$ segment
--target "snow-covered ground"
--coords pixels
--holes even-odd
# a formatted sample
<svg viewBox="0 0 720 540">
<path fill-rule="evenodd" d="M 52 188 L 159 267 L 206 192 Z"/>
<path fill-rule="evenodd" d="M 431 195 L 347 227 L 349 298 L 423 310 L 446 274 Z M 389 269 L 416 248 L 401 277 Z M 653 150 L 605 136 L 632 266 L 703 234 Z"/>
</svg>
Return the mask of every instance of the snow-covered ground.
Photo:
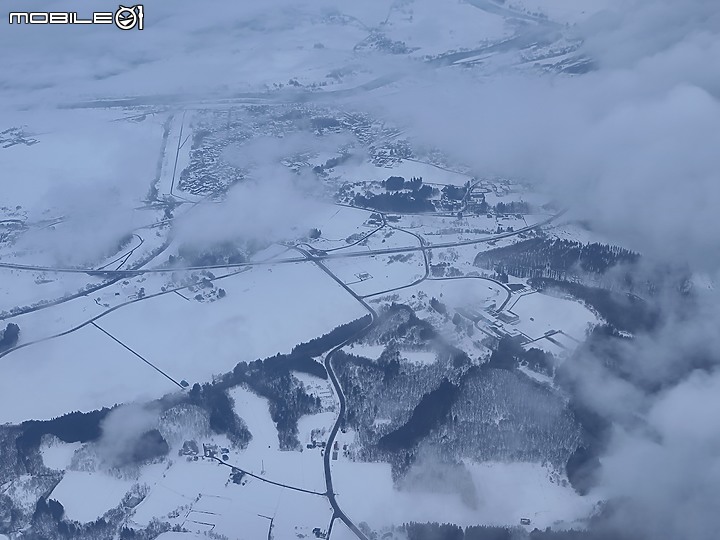
<svg viewBox="0 0 720 540">
<path fill-rule="evenodd" d="M 586 332 L 589 327 L 599 322 L 595 314 L 579 302 L 568 299 L 560 298 L 537 292 L 522 296 L 512 308 L 512 312 L 516 313 L 520 318 L 519 322 L 513 326 L 532 339 L 540 338 L 548 332 L 561 330 L 576 340 L 584 340 Z"/>
<path fill-rule="evenodd" d="M 30 419 L 48 419 L 73 411 L 87 411 L 130 401 L 151 399 L 178 389 L 175 385 L 92 325 L 88 325 L 77 331 L 55 339 L 42 342 L 18 350 L 0 359 L 0 423 L 8 422 L 17 423 Z M 28 396 L 43 396 L 33 400 Z"/>
<path fill-rule="evenodd" d="M 44 465 L 51 469 L 60 470 L 64 470 L 69 467 L 74 454 L 78 449 L 82 447 L 82 443 L 66 443 L 54 438 L 42 445 L 40 449 Z"/>
<path fill-rule="evenodd" d="M 334 259 L 327 262 L 328 268 L 332 271 L 347 285 L 354 291 L 361 296 L 373 294 L 410 284 L 424 275 L 425 269 L 422 255 L 416 252 L 402 255 L 375 255 L 354 259 Z"/>
<path fill-rule="evenodd" d="M 475 524 L 516 525 L 521 518 L 531 518 L 533 527 L 543 529 L 559 522 L 570 524 L 587 516 L 596 501 L 577 494 L 562 477 L 538 464 L 526 463 L 465 463 L 471 476 L 476 502 L 473 508 L 464 502 L 459 494 L 424 491 L 419 488 L 410 491 L 397 489 L 393 484 L 389 465 L 382 463 L 360 463 L 345 460 L 333 462 L 333 475 L 339 502 L 355 522 L 365 521 L 376 529 L 410 521 L 425 522 L 429 521 L 450 522 L 465 526 Z"/>
<path fill-rule="evenodd" d="M 50 496 L 62 504 L 68 519 L 74 520 L 84 523 L 92 521 L 100 517 L 106 512 L 119 504 L 132 485 L 132 481 L 115 478 L 109 475 L 97 472 L 73 471 L 66 471 L 61 481 L 55 488 Z"/>
<path fill-rule="evenodd" d="M 132 517 L 131 525 L 144 526 L 154 517 L 161 517 L 197 533 L 211 531 L 231 537 L 252 540 L 266 537 L 271 518 L 275 518 L 273 530 L 278 530 L 278 537 L 289 538 L 295 526 L 308 533 L 315 527 L 326 527 L 332 512 L 326 498 L 273 485 L 257 479 L 244 477 L 242 484 L 233 483 L 229 478 L 230 469 L 215 462 L 202 459 L 196 462 L 179 459 L 173 463 L 151 489 L 150 493 L 136 509 Z"/>
</svg>

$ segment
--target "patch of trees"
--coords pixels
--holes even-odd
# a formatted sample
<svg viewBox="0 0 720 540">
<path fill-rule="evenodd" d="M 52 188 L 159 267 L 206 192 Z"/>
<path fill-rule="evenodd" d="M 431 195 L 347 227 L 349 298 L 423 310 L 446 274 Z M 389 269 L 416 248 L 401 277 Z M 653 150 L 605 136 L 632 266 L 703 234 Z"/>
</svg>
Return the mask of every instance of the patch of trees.
<svg viewBox="0 0 720 540">
<path fill-rule="evenodd" d="M 320 130 L 333 128 L 337 128 L 341 125 L 340 121 L 335 118 L 329 117 L 316 117 L 311 119 L 311 124 L 314 130 Z"/>
<path fill-rule="evenodd" d="M 133 238 L 133 233 L 127 233 L 119 239 L 116 247 L 116 251 L 118 252 L 122 250 L 124 248 L 129 245 Z"/>
<path fill-rule="evenodd" d="M 495 213 L 500 214 L 527 214 L 531 211 L 528 203 L 523 201 L 513 201 L 508 203 L 498 202 L 494 207 Z"/>
<path fill-rule="evenodd" d="M 210 428 L 216 433 L 226 434 L 233 443 L 244 448 L 248 444 L 252 437 L 244 422 L 235 414 L 233 403 L 227 393 L 227 385 L 206 383 L 201 386 L 196 383 L 189 393 L 188 398 L 190 402 L 203 408 L 208 411 Z"/>
<path fill-rule="evenodd" d="M 633 264 L 639 260 L 639 254 L 616 246 L 596 243 L 588 244 L 562 239 L 533 238 L 508 246 L 493 249 L 477 254 L 474 265 L 521 277 L 541 278 L 540 277 L 564 280 L 571 274 L 580 270 L 600 274 L 621 263 Z"/>
<path fill-rule="evenodd" d="M 8 534 L 19 528 L 23 518 L 22 512 L 14 506 L 12 498 L 4 493 L 0 493 L 0 534 Z"/>
<path fill-rule="evenodd" d="M 588 286 L 577 283 L 546 278 L 534 278 L 528 281 L 534 287 L 540 290 L 547 289 L 556 289 L 571 295 L 587 304 L 597 311 L 605 320 L 617 329 L 632 332 L 650 330 L 658 324 L 660 316 L 660 312 L 645 301 L 635 295 L 615 292 L 597 287 Z"/>
<path fill-rule="evenodd" d="M 548 528 L 543 531 L 535 528 L 529 535 L 529 540 L 631 540 L 629 539 L 638 540 L 637 536 L 631 536 L 616 530 L 603 530 L 606 528 L 598 527 L 593 528 L 592 526 L 587 530 L 553 530 Z"/>
<path fill-rule="evenodd" d="M 349 339 L 354 336 L 364 328 L 368 326 L 373 319 L 369 314 L 360 318 L 337 327 L 328 333 L 304 343 L 300 343 L 293 348 L 291 355 L 319 356 Z"/>
<path fill-rule="evenodd" d="M 413 178 L 408 182 L 402 177 L 392 176 L 382 183 L 389 192 L 365 196 L 357 194 L 354 199 L 354 205 L 389 212 L 431 212 L 435 210 L 434 204 L 429 199 L 433 193 L 432 186 L 422 185 L 422 178 Z"/>
<path fill-rule="evenodd" d="M 447 306 L 443 303 L 438 300 L 434 297 L 432 297 L 430 301 L 430 306 L 436 311 L 441 314 L 446 314 L 447 312 Z"/>
<path fill-rule="evenodd" d="M 404 177 L 400 176 L 389 176 L 386 180 L 382 182 L 382 186 L 388 191 L 398 191 L 404 189 L 405 185 L 405 181 Z"/>
<path fill-rule="evenodd" d="M 349 153 L 346 153 L 339 156 L 328 159 L 324 164 L 315 166 L 313 169 L 314 172 L 318 174 L 324 174 L 327 169 L 331 169 L 336 167 L 340 165 L 349 160 L 353 155 Z"/>
<path fill-rule="evenodd" d="M 294 349 L 291 353 L 287 355 L 281 354 L 251 363 L 251 365 L 259 365 L 261 370 L 266 376 L 273 377 L 280 376 L 295 371 L 309 374 L 326 380 L 328 376 L 323 364 L 315 360 L 308 355 L 302 352 L 298 352 Z M 236 367 L 236 371 L 245 369 Z M 240 367 L 245 363 L 240 363 Z"/>
<path fill-rule="evenodd" d="M 459 393 L 459 387 L 444 378 L 439 387 L 423 396 L 414 409 L 410 418 L 404 425 L 380 438 L 378 445 L 383 450 L 395 452 L 412 448 L 424 437 L 445 420 Z"/>
<path fill-rule="evenodd" d="M 0 351 L 4 351 L 13 347 L 18 343 L 19 337 L 20 329 L 18 325 L 14 323 L 8 323 L 2 334 L 0 338 Z"/>
<path fill-rule="evenodd" d="M 426 342 L 437 337 L 437 333 L 430 323 L 417 317 L 412 308 L 406 305 L 393 303 L 381 314 L 371 334 L 372 341 L 383 343 L 394 341 L 410 346 Z"/>
<path fill-rule="evenodd" d="M 223 242 L 210 247 L 202 247 L 185 244 L 181 245 L 178 250 L 179 257 L 183 259 L 191 266 L 208 266 L 243 263 L 246 259 L 244 252 L 232 242 Z M 175 258 L 170 256 L 170 263 L 173 263 Z"/>
<path fill-rule="evenodd" d="M 442 190 L 443 195 L 448 199 L 453 200 L 460 201 L 466 196 L 468 187 L 461 187 L 450 185 L 446 185 Z"/>
<path fill-rule="evenodd" d="M 98 440 L 102 433 L 101 424 L 111 409 L 106 407 L 101 409 L 85 413 L 79 412 L 72 412 L 53 419 L 44 421 L 34 420 L 25 421 L 21 425 L 22 433 L 16 440 L 17 449 L 22 455 L 26 455 L 40 445 L 41 440 L 44 435 L 54 435 L 66 443 L 81 442 L 88 442 Z"/>
<path fill-rule="evenodd" d="M 277 427 L 280 448 L 284 450 L 293 450 L 299 447 L 297 422 L 302 415 L 318 413 L 321 407 L 319 398 L 308 395 L 292 376 L 289 369 L 278 369 L 282 364 L 257 360 L 248 364 L 244 362 L 239 363 L 233 370 L 232 379 L 235 384 L 243 383 L 259 395 L 268 399 L 270 415 Z"/>
<path fill-rule="evenodd" d="M 513 537 L 511 531 L 507 528 L 503 527 L 483 526 L 479 525 L 462 528 L 454 524 L 430 522 L 424 523 L 411 522 L 403 525 L 403 528 L 407 536 L 408 540 L 509 540 Z"/>
<path fill-rule="evenodd" d="M 134 443 L 127 457 L 127 463 L 143 463 L 157 459 L 166 456 L 169 452 L 169 446 L 165 440 L 157 429 L 151 429 L 140 436 Z"/>
<path fill-rule="evenodd" d="M 469 456 L 478 461 L 523 461 L 549 463 L 558 468 L 564 467 L 569 457 L 582 442 L 582 427 L 569 409 L 564 397 L 548 386 L 540 384 L 516 371 L 483 367 L 469 368 L 461 380 L 459 395 L 442 430 L 434 431 L 425 443 L 436 445 L 449 455 L 460 457 Z"/>
<path fill-rule="evenodd" d="M 505 336 L 500 341 L 497 347 L 493 352 L 488 362 L 482 367 L 501 369 L 512 371 L 521 363 L 527 364 L 533 370 L 544 373 L 551 374 L 553 369 L 554 364 L 552 355 L 536 348 L 532 348 L 525 350 L 518 339 L 510 336 Z"/>
<path fill-rule="evenodd" d="M 401 176 L 391 176 L 381 183 L 384 188 L 388 191 L 397 191 L 404 190 L 417 191 L 423 188 L 423 182 L 421 177 L 412 177 L 409 181 Z M 433 193 L 431 187 L 429 193 Z"/>
</svg>

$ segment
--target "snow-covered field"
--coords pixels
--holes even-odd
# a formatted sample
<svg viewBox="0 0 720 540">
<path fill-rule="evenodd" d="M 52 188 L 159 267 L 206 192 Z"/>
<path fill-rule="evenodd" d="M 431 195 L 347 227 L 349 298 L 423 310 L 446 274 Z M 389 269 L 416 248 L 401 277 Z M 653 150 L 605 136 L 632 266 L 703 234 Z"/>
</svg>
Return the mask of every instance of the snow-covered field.
<svg viewBox="0 0 720 540">
<path fill-rule="evenodd" d="M 20 349 L 0 359 L 0 423 L 8 422 L 17 423 L 30 419 L 48 419 L 73 411 L 87 411 L 130 401 L 152 399 L 178 389 L 175 385 L 92 325 L 88 325 L 68 335 Z M 36 400 L 29 396 L 39 396 Z"/>
<path fill-rule="evenodd" d="M 196 533 L 211 531 L 231 537 L 252 540 L 266 537 L 271 518 L 275 518 L 273 530 L 278 530 L 278 537 L 290 538 L 296 526 L 307 533 L 315 527 L 326 527 L 332 511 L 325 497 L 300 492 L 270 484 L 250 477 L 241 484 L 233 483 L 229 477 L 230 469 L 213 461 L 201 460 L 193 463 L 180 459 L 172 464 L 152 488 L 150 493 L 136 509 L 131 519 L 136 526 L 144 526 L 154 517 L 161 516 Z"/>
<path fill-rule="evenodd" d="M 74 520 L 84 523 L 95 520 L 111 509 L 117 506 L 134 483 L 128 480 L 123 480 L 98 472 L 72 471 L 66 471 L 62 479 L 52 492 L 51 497 L 61 503 L 65 509 L 65 514 L 68 519 Z"/>
<path fill-rule="evenodd" d="M 389 465 L 382 463 L 358 463 L 350 461 L 333 461 L 333 474 L 339 501 L 353 520 L 366 522 L 377 529 L 395 524 L 412 521 L 425 522 L 430 521 L 449 522 L 461 525 L 484 524 L 509 525 L 519 524 L 520 518 L 531 518 L 533 527 L 544 528 L 560 522 L 568 524 L 585 517 L 592 509 L 595 501 L 578 495 L 570 486 L 564 485 L 563 478 L 538 464 L 526 463 L 465 463 L 471 476 L 477 502 L 474 507 L 468 506 L 458 494 L 425 492 L 419 488 L 409 491 L 396 489 L 393 485 Z"/>
<path fill-rule="evenodd" d="M 522 296 L 512 308 L 512 312 L 520 316 L 520 320 L 515 327 L 520 331 L 533 339 L 539 338 L 551 331 L 562 331 L 579 341 L 585 339 L 585 334 L 589 327 L 599 322 L 597 318 L 592 312 L 579 302 L 567 299 L 556 297 L 537 292 L 537 293 Z"/>
<path fill-rule="evenodd" d="M 228 295 L 214 302 L 200 302 L 189 296 L 168 294 L 129 304 L 95 321 L 100 327 L 177 381 L 207 381 L 214 375 L 229 371 L 240 361 L 250 361 L 290 350 L 295 345 L 328 332 L 337 326 L 364 315 L 366 310 L 311 262 L 292 265 L 279 265 L 273 268 L 259 267 L 216 282 Z M 91 324 L 67 335 L 18 349 L 0 359 L 0 421 L 7 422 L 49 418 L 75 410 L 85 411 L 128 401 L 158 397 L 178 387 L 121 345 Z M 19 397 L 39 393 L 47 397 L 42 400 L 26 400 Z M 282 332 L 277 331 L 278 321 L 285 321 Z"/>
<path fill-rule="evenodd" d="M 403 260 L 398 259 L 398 255 L 376 255 L 354 259 L 340 259 L 327 261 L 327 266 L 332 271 L 347 285 L 360 296 L 369 295 L 410 284 L 424 275 L 425 271 L 423 259 L 419 252 L 404 254 Z"/>
<path fill-rule="evenodd" d="M 50 469 L 61 470 L 67 469 L 70 465 L 73 455 L 78 449 L 82 447 L 82 443 L 65 443 L 56 438 L 54 441 L 45 444 L 41 446 L 41 453 L 44 465 Z"/>
</svg>

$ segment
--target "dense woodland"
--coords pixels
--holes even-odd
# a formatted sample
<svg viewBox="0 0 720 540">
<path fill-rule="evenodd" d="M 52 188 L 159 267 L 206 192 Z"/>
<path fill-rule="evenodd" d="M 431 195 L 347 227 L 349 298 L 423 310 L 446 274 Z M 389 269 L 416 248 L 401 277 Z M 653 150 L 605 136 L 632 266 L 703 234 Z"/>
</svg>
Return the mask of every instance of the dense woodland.
<svg viewBox="0 0 720 540">
<path fill-rule="evenodd" d="M 451 408 L 458 396 L 459 388 L 444 378 L 438 387 L 423 396 L 413 410 L 411 415 L 407 422 L 395 430 L 381 437 L 377 443 L 380 449 L 392 452 L 411 449 L 434 429 L 446 420 Z"/>
<path fill-rule="evenodd" d="M 442 430 L 431 432 L 426 442 L 441 449 L 444 454 L 466 457 L 479 461 L 526 461 L 552 464 L 560 471 L 581 442 L 583 433 L 580 425 L 562 397 L 546 386 L 537 383 L 519 372 L 483 366 L 470 368 L 463 377 L 458 396 L 451 409 L 447 421 Z"/>
<path fill-rule="evenodd" d="M 635 263 L 640 258 L 638 254 L 616 246 L 595 243 L 587 244 L 567 240 L 543 238 L 533 238 L 510 245 L 482 252 L 477 255 L 474 262 L 476 266 L 524 278 L 547 278 L 562 280 L 584 272 L 603 274 L 612 267 L 624 263 Z"/>
<path fill-rule="evenodd" d="M 407 472 L 423 448 L 433 448 L 450 462 L 466 457 L 477 460 L 524 460 L 552 464 L 561 471 L 583 440 L 582 427 L 565 401 L 557 392 L 530 379 L 516 369 L 519 364 L 528 365 L 537 371 L 552 374 L 554 369 L 553 358 L 537 349 L 524 350 L 513 340 L 503 340 L 487 364 L 474 368 L 462 351 L 443 346 L 432 329 L 405 306 L 394 306 L 381 316 L 376 327 L 366 338 L 389 344 L 379 359 L 367 359 L 340 352 L 336 360 L 336 370 L 347 399 L 347 422 L 358 434 L 360 460 L 389 460 L 397 480 Z M 397 349 L 429 347 L 429 340 L 438 352 L 438 361 L 427 366 L 398 361 Z"/>
</svg>

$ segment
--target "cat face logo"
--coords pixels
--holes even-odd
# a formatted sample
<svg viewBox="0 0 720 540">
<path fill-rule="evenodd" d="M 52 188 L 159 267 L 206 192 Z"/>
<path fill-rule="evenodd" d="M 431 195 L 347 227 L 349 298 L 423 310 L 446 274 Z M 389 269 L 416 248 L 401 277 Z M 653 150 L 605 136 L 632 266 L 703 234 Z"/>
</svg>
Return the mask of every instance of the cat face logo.
<svg viewBox="0 0 720 540">
<path fill-rule="evenodd" d="M 114 21 L 117 27 L 123 30 L 130 30 L 137 27 L 138 30 L 144 30 L 144 25 L 143 20 L 144 16 L 143 7 L 142 5 L 138 5 L 127 7 L 120 5 L 114 15 Z"/>
</svg>

